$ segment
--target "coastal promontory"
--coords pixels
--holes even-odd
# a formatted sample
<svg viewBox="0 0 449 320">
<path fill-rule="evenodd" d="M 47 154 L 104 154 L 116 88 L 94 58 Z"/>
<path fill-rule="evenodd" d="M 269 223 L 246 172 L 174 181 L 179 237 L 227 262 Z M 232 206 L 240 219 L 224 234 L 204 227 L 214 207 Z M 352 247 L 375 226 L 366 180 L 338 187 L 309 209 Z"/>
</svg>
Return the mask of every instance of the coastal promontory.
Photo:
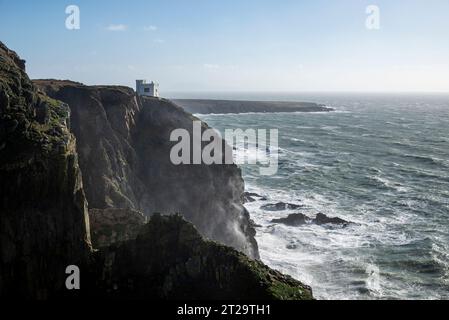
<svg viewBox="0 0 449 320">
<path fill-rule="evenodd" d="M 168 100 L 138 97 L 131 88 L 112 86 L 87 86 L 71 81 L 48 80 L 32 82 L 25 71 L 25 62 L 13 51 L 0 43 L 0 298 L 33 300 L 109 298 L 118 299 L 265 299 L 312 299 L 312 290 L 298 281 L 269 268 L 259 260 L 254 228 L 248 213 L 243 206 L 244 183 L 237 165 L 211 166 L 174 166 L 168 157 L 171 146 L 168 133 L 175 128 L 189 129 L 196 118 Z M 67 290 L 67 270 L 81 270 L 81 289 Z"/>
</svg>

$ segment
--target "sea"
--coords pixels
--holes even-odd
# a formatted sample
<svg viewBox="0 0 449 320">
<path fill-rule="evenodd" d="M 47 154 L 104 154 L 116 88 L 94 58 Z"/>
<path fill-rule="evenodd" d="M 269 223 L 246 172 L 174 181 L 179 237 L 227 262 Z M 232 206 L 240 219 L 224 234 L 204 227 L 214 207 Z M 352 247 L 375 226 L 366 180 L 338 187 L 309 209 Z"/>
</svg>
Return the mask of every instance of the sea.
<svg viewBox="0 0 449 320">
<path fill-rule="evenodd" d="M 274 176 L 262 176 L 256 164 L 240 164 L 247 191 L 262 195 L 256 201 L 245 204 L 257 227 L 257 240 L 262 261 L 271 267 L 289 275 L 311 286 L 316 299 L 449 299 L 449 95 L 441 94 L 285 93 L 204 93 L 193 96 L 177 95 L 177 98 L 205 98 L 260 101 L 305 101 L 319 103 L 334 108 L 335 112 L 196 115 L 223 134 L 225 129 L 279 129 L 278 170 Z M 283 218 L 293 213 L 302 213 L 313 219 L 318 212 L 352 222 L 348 226 L 307 224 L 298 226 L 289 226 L 272 222 L 272 219 Z M 262 206 L 279 202 L 291 203 L 301 206 L 295 210 L 267 211 Z"/>
</svg>

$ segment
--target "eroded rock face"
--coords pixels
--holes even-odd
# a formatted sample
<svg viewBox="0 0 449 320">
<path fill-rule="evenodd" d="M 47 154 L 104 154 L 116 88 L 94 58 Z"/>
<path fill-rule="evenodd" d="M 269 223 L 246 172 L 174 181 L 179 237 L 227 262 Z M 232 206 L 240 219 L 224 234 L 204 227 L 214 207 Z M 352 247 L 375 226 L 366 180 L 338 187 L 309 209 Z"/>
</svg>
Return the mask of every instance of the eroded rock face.
<svg viewBox="0 0 449 320">
<path fill-rule="evenodd" d="M 251 259 L 231 248 L 203 239 L 192 224 L 184 221 L 180 215 L 174 216 L 153 215 L 149 222 L 135 239 L 105 248 L 96 253 L 97 271 L 102 277 L 94 276 L 95 279 L 99 279 L 91 290 L 91 295 L 113 298 L 181 299 L 261 299 L 265 300 L 278 299 L 292 299 L 297 300 L 312 299 L 311 289 L 290 277 L 270 269 L 262 263 Z"/>
<path fill-rule="evenodd" d="M 107 209 L 89 209 L 89 215 L 92 244 L 94 248 L 98 248 L 108 246 L 112 244 L 136 238 L 143 225 L 146 223 L 147 218 L 140 212 L 130 209 L 125 209 L 109 208 Z"/>
<path fill-rule="evenodd" d="M 84 265 L 90 252 L 90 241 L 87 209 L 78 162 L 75 138 L 67 129 L 68 107 L 61 102 L 49 98 L 37 92 L 25 72 L 24 61 L 0 42 L 0 228 L 0 296 L 9 298 L 18 297 L 34 299 L 47 299 L 63 286 L 66 277 L 65 268 L 70 264 Z"/>
<path fill-rule="evenodd" d="M 287 276 L 281 274 L 231 248 L 203 239 L 192 224 L 185 221 L 179 216 L 165 217 L 156 214 L 148 224 L 142 226 L 143 216 L 131 209 L 117 209 L 107 208 L 90 210 L 97 242 L 104 241 L 105 246 L 93 251 L 90 244 L 89 221 L 74 136 L 69 131 L 69 110 L 67 106 L 36 91 L 26 74 L 20 58 L 0 42 L 0 282 L 0 299 L 25 298 L 31 299 L 64 298 L 129 298 L 148 299 L 153 298 L 224 299 L 311 299 L 312 295 L 310 288 Z M 65 270 L 68 265 L 80 266 L 82 277 L 82 290 L 67 291 L 64 284 L 67 276 Z M 129 192 L 124 181 L 120 182 L 123 172 L 119 172 L 104 180 L 114 179 L 112 186 L 125 193 Z M 132 125 L 131 112 L 124 112 L 129 122 L 121 123 L 121 134 L 125 134 Z M 238 216 L 242 225 L 250 216 L 244 209 L 242 215 L 230 215 L 231 221 Z M 102 228 L 110 228 L 116 233 L 105 239 L 100 237 Z M 124 159 L 111 157 L 110 153 L 104 156 L 116 165 Z M 241 231 L 253 238 L 252 227 L 246 230 L 242 227 Z M 91 99 L 76 93 L 77 100 Z M 213 191 L 220 190 L 219 184 L 227 180 L 223 177 Z M 225 175 L 235 172 L 231 165 Z M 121 202 L 123 198 L 119 196 L 110 200 Z M 100 140 L 99 145 L 107 145 L 107 140 Z M 176 186 L 170 181 L 166 181 L 169 187 Z M 241 180 L 239 175 L 228 178 L 233 179 Z M 103 150 L 115 151 L 111 146 Z M 212 203 L 216 198 L 210 197 L 208 202 Z M 101 116 L 95 120 L 101 124 Z M 160 166 L 163 173 L 168 169 Z M 217 198 L 219 203 L 225 198 Z M 208 177 L 205 185 L 211 182 Z"/>
<path fill-rule="evenodd" d="M 255 231 L 251 225 L 242 203 L 244 184 L 239 168 L 234 165 L 174 165 L 170 160 L 170 150 L 177 142 L 170 142 L 170 135 L 173 130 L 182 128 L 191 133 L 193 121 L 200 121 L 168 100 L 144 97 L 136 97 L 132 89 L 123 87 L 85 86 L 70 81 L 42 80 L 34 82 L 51 97 L 67 102 L 71 109 L 71 127 L 77 139 L 81 170 L 90 208 L 128 208 L 140 211 L 149 216 L 155 212 L 167 214 L 180 213 L 195 225 L 203 236 L 218 241 L 242 251 L 252 257 L 258 258 L 257 244 L 254 238 Z M 209 128 L 203 123 L 203 130 Z"/>
</svg>

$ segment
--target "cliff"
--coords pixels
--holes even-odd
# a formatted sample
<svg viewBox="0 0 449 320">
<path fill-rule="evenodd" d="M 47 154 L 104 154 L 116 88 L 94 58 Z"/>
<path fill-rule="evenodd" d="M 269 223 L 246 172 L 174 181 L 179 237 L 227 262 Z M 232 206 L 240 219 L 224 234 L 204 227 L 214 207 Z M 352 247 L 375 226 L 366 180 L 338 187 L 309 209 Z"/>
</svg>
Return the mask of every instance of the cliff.
<svg viewBox="0 0 449 320">
<path fill-rule="evenodd" d="M 147 221 L 146 217 L 140 212 L 131 209 L 110 208 L 106 209 L 89 209 L 89 217 L 91 233 L 91 238 L 93 247 L 98 248 L 106 247 L 114 243 L 122 242 L 136 238 L 142 227 Z"/>
<path fill-rule="evenodd" d="M 255 256 L 255 243 L 248 213 L 240 205 L 243 182 L 237 167 L 211 168 L 200 167 L 191 173 L 189 167 L 176 170 L 169 165 L 163 155 L 168 146 L 163 126 L 186 124 L 191 117 L 168 101 L 137 100 L 130 89 L 121 87 L 87 87 L 69 81 L 47 84 L 46 90 L 54 97 L 65 92 L 73 107 L 52 98 L 37 90 L 24 71 L 24 61 L 0 42 L 0 298 L 55 299 L 67 298 L 210 299 L 312 299 L 310 288 L 291 278 L 270 269 L 261 262 L 250 258 L 235 249 L 204 239 L 192 223 L 185 221 L 182 216 L 162 216 L 149 211 L 158 206 L 170 210 L 180 209 L 186 218 L 204 228 L 201 232 Z M 66 268 L 69 264 L 81 268 L 81 290 L 66 290 Z M 142 208 L 152 215 L 149 221 L 133 208 Z M 83 180 L 88 188 L 87 195 L 95 206 L 87 205 Z M 208 220 L 215 228 L 205 228 L 200 219 Z M 91 249 L 90 228 L 92 232 L 96 250 Z M 231 232 L 226 226 L 233 226 L 237 231 Z M 79 146 L 71 130 L 79 137 Z M 177 184 L 182 178 L 190 181 Z"/>
<path fill-rule="evenodd" d="M 62 287 L 66 276 L 64 272 L 66 266 L 73 264 L 81 265 L 85 263 L 90 249 L 89 226 L 87 208 L 78 161 L 75 138 L 68 129 L 69 108 L 64 104 L 38 93 L 25 72 L 24 61 L 0 42 L 0 232 L 0 297 L 49 298 L 55 289 Z"/>
<path fill-rule="evenodd" d="M 184 109 L 184 110 L 193 114 L 226 114 L 230 113 L 234 114 L 245 113 L 257 113 L 302 112 L 327 112 L 334 111 L 334 109 L 323 105 L 310 102 L 275 101 L 250 101 L 228 100 L 196 99 L 175 99 L 172 101 Z"/>
<path fill-rule="evenodd" d="M 162 216 L 157 214 L 152 216 L 148 224 L 143 227 L 135 240 L 115 244 L 96 253 L 95 257 L 98 268 L 94 277 L 97 281 L 88 282 L 95 285 L 90 288 L 91 295 L 116 299 L 132 299 L 144 297 L 148 299 L 176 299 L 195 300 L 199 299 L 250 300 L 271 300 L 275 299 L 290 300 L 312 299 L 311 289 L 290 277 L 270 269 L 261 262 L 253 260 L 231 248 L 203 239 L 192 224 L 185 222 L 181 216 Z"/>
<path fill-rule="evenodd" d="M 239 168 L 234 165 L 174 165 L 170 160 L 170 151 L 175 142 L 170 142 L 170 133 L 176 128 L 185 128 L 192 136 L 192 121 L 199 120 L 168 100 L 145 97 L 137 97 L 132 89 L 124 87 L 104 86 L 88 86 L 68 81 L 38 80 L 34 83 L 49 96 L 67 103 L 71 111 L 71 128 L 77 139 L 77 146 L 86 194 L 90 209 L 127 208 L 140 211 L 149 216 L 155 212 L 168 214 L 180 213 L 197 227 L 203 236 L 233 247 L 253 257 L 258 258 L 257 244 L 254 238 L 255 231 L 251 225 L 249 217 L 242 204 L 242 195 L 244 191 L 244 184 Z M 209 127 L 203 123 L 203 130 Z"/>
</svg>

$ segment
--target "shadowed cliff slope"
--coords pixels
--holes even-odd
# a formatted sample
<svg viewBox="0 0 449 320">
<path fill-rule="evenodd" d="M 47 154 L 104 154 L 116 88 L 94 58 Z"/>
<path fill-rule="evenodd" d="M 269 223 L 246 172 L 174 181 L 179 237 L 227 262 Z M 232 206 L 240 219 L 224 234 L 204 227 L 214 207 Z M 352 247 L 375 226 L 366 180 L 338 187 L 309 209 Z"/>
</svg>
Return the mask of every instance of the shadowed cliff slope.
<svg viewBox="0 0 449 320">
<path fill-rule="evenodd" d="M 77 139 L 80 162 L 86 194 L 90 208 L 102 209 L 109 208 L 128 208 L 140 211 L 148 215 L 156 212 L 167 213 L 181 213 L 185 218 L 193 223 L 204 236 L 231 246 L 246 253 L 252 257 L 258 258 L 257 244 L 254 238 L 255 232 L 248 215 L 242 204 L 242 195 L 244 191 L 244 184 L 239 168 L 234 165 L 174 165 L 170 160 L 170 151 L 175 142 L 170 142 L 170 134 L 174 129 L 183 128 L 192 133 L 192 123 L 199 120 L 167 100 L 147 97 L 137 97 L 132 89 L 124 87 L 104 86 L 88 86 L 68 81 L 38 80 L 34 83 L 43 91 L 53 98 L 63 101 L 69 105 L 71 110 L 71 127 Z M 203 122 L 203 130 L 208 127 Z"/>
<path fill-rule="evenodd" d="M 86 260 L 90 245 L 87 209 L 77 157 L 75 139 L 66 126 L 70 112 L 67 106 L 44 95 L 38 94 L 25 72 L 24 62 L 0 42 L 0 247 L 0 296 L 35 298 L 48 298 L 58 288 L 62 286 L 65 280 L 65 266 L 73 264 L 83 264 Z"/>
<path fill-rule="evenodd" d="M 148 224 L 142 227 L 135 240 L 114 244 L 97 252 L 95 256 L 97 263 L 101 267 L 97 269 L 99 281 L 93 282 L 92 295 L 118 299 L 123 298 L 129 299 L 144 297 L 151 299 L 159 298 L 170 299 L 185 299 L 189 300 L 202 299 L 248 300 L 260 299 L 264 300 L 281 299 L 297 300 L 312 299 L 311 289 L 290 277 L 270 269 L 261 262 L 253 260 L 231 248 L 203 239 L 192 224 L 185 222 L 181 216 L 162 216 L 157 214 L 152 216 Z"/>
</svg>

